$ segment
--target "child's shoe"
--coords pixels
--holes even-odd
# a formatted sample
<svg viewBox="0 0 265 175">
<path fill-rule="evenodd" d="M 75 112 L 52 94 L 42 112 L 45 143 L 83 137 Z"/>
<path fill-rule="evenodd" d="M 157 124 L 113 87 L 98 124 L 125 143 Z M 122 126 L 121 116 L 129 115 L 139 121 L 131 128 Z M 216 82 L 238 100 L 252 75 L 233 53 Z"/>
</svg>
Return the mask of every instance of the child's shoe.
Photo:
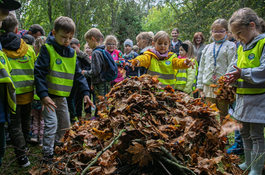
<svg viewBox="0 0 265 175">
<path fill-rule="evenodd" d="M 26 155 L 19 157 L 18 160 L 18 164 L 23 168 L 28 167 L 30 165 L 30 161 L 28 159 Z"/>
<path fill-rule="evenodd" d="M 39 139 L 39 146 L 42 147 L 43 145 L 43 139 Z"/>
<path fill-rule="evenodd" d="M 38 142 L 38 135 L 34 134 L 34 136 L 33 134 L 30 140 L 32 142 Z"/>
</svg>

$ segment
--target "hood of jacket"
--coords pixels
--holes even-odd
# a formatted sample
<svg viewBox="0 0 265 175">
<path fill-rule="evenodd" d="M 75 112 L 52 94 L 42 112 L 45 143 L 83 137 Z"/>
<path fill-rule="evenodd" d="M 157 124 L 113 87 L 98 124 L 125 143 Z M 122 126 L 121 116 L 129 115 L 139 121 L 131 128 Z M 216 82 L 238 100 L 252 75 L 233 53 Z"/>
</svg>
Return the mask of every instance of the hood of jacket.
<svg viewBox="0 0 265 175">
<path fill-rule="evenodd" d="M 4 34 L 0 35 L 0 41 L 2 45 L 3 51 L 7 56 L 7 57 L 12 58 L 18 58 L 22 57 L 26 54 L 28 49 L 28 45 L 25 43 L 23 39 L 21 39 L 20 35 L 16 34 L 16 33 L 11 32 L 7 34 Z"/>
<path fill-rule="evenodd" d="M 93 51 L 97 49 L 100 49 L 105 50 L 105 45 L 101 45 L 97 46 L 97 47 L 93 49 Z"/>
<path fill-rule="evenodd" d="M 264 34 L 260 34 L 253 39 L 253 41 L 252 41 L 248 44 L 246 45 L 241 42 L 242 46 L 243 46 L 243 50 L 249 50 L 255 47 L 258 41 L 264 38 L 265 38 L 265 34 L 263 33 Z"/>
<path fill-rule="evenodd" d="M 52 34 L 52 32 L 50 32 L 47 38 L 46 43 L 52 45 L 57 53 L 61 56 L 64 57 L 70 58 L 74 56 L 75 50 L 70 47 L 70 45 L 66 46 L 59 45 L 55 40 L 55 38 Z"/>
<path fill-rule="evenodd" d="M 158 60 L 160 60 L 150 49 L 146 51 L 145 50 L 144 54 L 152 55 L 154 57 Z M 165 60 L 171 57 L 174 53 L 175 52 L 168 52 L 168 56 L 163 59 Z"/>
</svg>

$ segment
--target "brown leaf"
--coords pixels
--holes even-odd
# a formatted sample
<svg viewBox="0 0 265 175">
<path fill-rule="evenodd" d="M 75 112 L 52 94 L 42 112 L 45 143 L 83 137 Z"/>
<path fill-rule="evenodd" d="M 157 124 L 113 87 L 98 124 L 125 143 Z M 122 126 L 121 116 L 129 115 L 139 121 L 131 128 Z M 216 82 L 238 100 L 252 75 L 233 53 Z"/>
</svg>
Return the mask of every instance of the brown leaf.
<svg viewBox="0 0 265 175">
<path fill-rule="evenodd" d="M 96 129 L 98 128 L 93 128 L 91 131 L 93 135 L 97 137 L 97 138 L 101 140 L 106 139 L 107 139 L 111 138 L 113 134 L 111 132 L 110 133 L 108 128 L 107 128 L 103 131 Z"/>
</svg>

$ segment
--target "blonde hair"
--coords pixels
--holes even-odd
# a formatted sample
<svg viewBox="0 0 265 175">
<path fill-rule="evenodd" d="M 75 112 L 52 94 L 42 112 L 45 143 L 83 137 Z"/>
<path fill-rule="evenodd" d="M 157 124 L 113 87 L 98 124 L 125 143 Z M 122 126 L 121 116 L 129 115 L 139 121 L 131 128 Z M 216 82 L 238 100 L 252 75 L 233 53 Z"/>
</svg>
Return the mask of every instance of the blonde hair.
<svg viewBox="0 0 265 175">
<path fill-rule="evenodd" d="M 39 53 L 41 48 L 43 44 L 45 44 L 47 38 L 44 36 L 40 36 L 36 38 L 38 39 L 35 40 L 35 52 L 37 56 L 38 54 Z"/>
<path fill-rule="evenodd" d="M 190 58 L 195 58 L 196 59 L 194 52 L 194 50 L 192 42 L 188 40 L 185 40 L 183 43 L 187 44 L 188 46 L 187 58 L 192 59 Z"/>
<path fill-rule="evenodd" d="M 228 31 L 228 24 L 226 19 L 218 19 L 216 20 L 215 20 L 211 26 L 211 30 L 213 30 L 213 29 L 216 25 L 220 25 L 225 28 L 226 31 Z"/>
<path fill-rule="evenodd" d="M 154 42 L 158 42 L 160 39 L 161 38 L 166 37 L 168 40 L 170 44 L 170 36 L 168 35 L 169 34 L 164 31 L 159 31 L 159 33 L 158 31 L 154 37 Z"/>
<path fill-rule="evenodd" d="M 229 20 L 229 28 L 231 28 L 231 25 L 242 26 L 248 26 L 250 22 L 254 22 L 256 26 L 256 28 L 259 32 L 264 33 L 265 31 L 265 27 L 264 20 L 258 17 L 256 13 L 250 8 L 244 7 L 246 8 L 242 8 L 236 11 Z"/>
<path fill-rule="evenodd" d="M 93 36 L 94 39 L 95 38 L 96 41 L 99 42 L 102 40 L 100 39 L 104 37 L 103 36 L 99 29 L 95 28 L 92 28 L 86 32 L 84 36 L 85 39 L 87 40 L 87 39 L 91 40 Z"/>
<path fill-rule="evenodd" d="M 116 46 L 117 48 L 119 43 L 117 38 L 115 37 L 117 36 L 111 35 L 107 35 L 104 41 L 104 45 L 106 45 L 107 41 L 111 40 L 115 40 L 116 44 Z"/>
<path fill-rule="evenodd" d="M 148 32 L 141 32 L 141 33 L 137 35 L 136 40 L 141 40 L 142 39 L 146 41 L 147 46 L 152 46 L 153 37 L 151 36 L 150 35 Z"/>
</svg>

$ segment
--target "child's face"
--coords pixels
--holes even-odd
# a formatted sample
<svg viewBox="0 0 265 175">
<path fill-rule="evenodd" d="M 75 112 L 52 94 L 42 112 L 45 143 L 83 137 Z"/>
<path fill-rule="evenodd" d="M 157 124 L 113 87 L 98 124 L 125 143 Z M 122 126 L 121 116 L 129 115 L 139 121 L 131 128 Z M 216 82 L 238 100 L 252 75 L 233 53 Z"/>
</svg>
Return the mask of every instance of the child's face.
<svg viewBox="0 0 265 175">
<path fill-rule="evenodd" d="M 179 54 L 181 57 L 185 57 L 187 54 L 187 53 L 183 48 L 181 45 L 179 49 Z"/>
<path fill-rule="evenodd" d="M 93 37 L 90 39 L 86 39 L 88 46 L 92 49 L 94 49 L 96 46 L 96 42 L 94 38 Z"/>
<path fill-rule="evenodd" d="M 162 54 L 167 52 L 169 50 L 169 46 L 170 42 L 168 38 L 167 37 L 163 37 L 161 38 L 157 41 L 154 43 L 154 46 L 157 51 Z"/>
<path fill-rule="evenodd" d="M 236 40 L 243 42 L 241 43 L 247 44 L 253 40 L 258 34 L 256 31 L 255 33 L 256 29 L 255 29 L 256 27 L 254 22 L 254 26 L 253 28 L 253 24 L 252 22 L 247 26 L 243 26 L 233 25 L 233 23 L 230 27 L 231 31 L 233 34 Z"/>
<path fill-rule="evenodd" d="M 52 32 L 54 37 L 55 37 L 55 40 L 58 44 L 66 47 L 69 46 L 73 37 L 73 33 L 69 32 L 70 33 L 67 33 L 62 30 L 59 30 L 57 33 L 54 29 Z"/>
<path fill-rule="evenodd" d="M 80 51 L 80 45 L 74 44 L 69 45 L 75 50 L 76 50 L 77 55 Z"/>
<path fill-rule="evenodd" d="M 112 52 L 115 50 L 116 46 L 116 41 L 114 40 L 107 40 L 105 44 L 106 48 L 107 51 Z"/>
<path fill-rule="evenodd" d="M 93 54 L 92 53 L 92 49 L 88 46 L 85 47 L 85 52 L 89 55 Z"/>
<path fill-rule="evenodd" d="M 125 48 L 124 49 L 126 54 L 128 54 L 132 51 L 132 47 L 129 45 L 125 45 Z"/>
<path fill-rule="evenodd" d="M 140 49 L 146 48 L 145 47 L 145 40 L 143 39 L 137 39 L 137 45 L 139 48 Z"/>
<path fill-rule="evenodd" d="M 215 25 L 212 30 L 211 32 L 212 34 L 212 38 L 213 36 L 214 40 L 218 41 L 224 39 L 227 33 L 226 29 L 221 25 Z"/>
</svg>

